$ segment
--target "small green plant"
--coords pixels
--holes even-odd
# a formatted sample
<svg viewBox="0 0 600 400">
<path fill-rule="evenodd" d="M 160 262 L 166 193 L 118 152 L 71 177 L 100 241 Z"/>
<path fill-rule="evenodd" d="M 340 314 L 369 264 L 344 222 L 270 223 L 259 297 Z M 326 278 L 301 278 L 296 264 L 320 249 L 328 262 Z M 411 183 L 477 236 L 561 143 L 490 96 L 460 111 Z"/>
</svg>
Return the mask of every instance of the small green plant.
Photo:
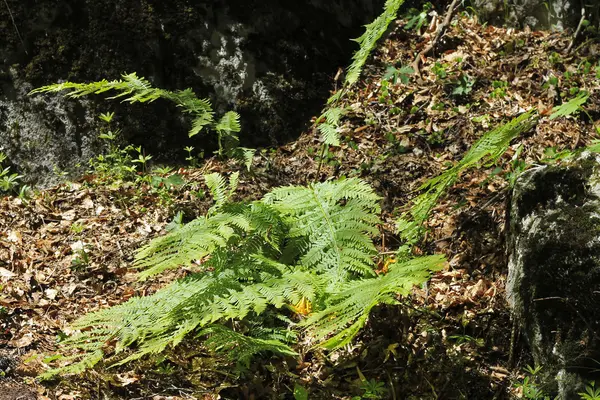
<svg viewBox="0 0 600 400">
<path fill-rule="evenodd" d="M 510 170 L 505 174 L 505 178 L 508 182 L 510 187 L 514 187 L 516 180 L 520 175 L 523 172 L 529 167 L 525 161 L 520 158 L 520 156 L 524 147 L 521 143 L 517 148 L 511 160 L 510 165 Z"/>
<path fill-rule="evenodd" d="M 200 154 L 195 156 L 192 153 L 195 147 L 191 146 L 186 146 L 183 150 L 187 152 L 187 157 L 184 159 L 189 162 L 190 167 L 195 168 L 199 165 L 199 161 L 203 156 L 203 152 L 200 152 Z"/>
<path fill-rule="evenodd" d="M 70 230 L 71 232 L 77 235 L 82 233 L 85 228 L 85 224 L 81 222 L 76 222 L 72 224 L 71 223 Z"/>
<path fill-rule="evenodd" d="M 89 255 L 86 249 L 86 245 L 83 241 L 79 241 L 72 246 L 73 250 L 73 254 L 71 262 L 71 267 L 75 270 L 81 270 L 86 268 L 90 264 L 90 260 Z"/>
<path fill-rule="evenodd" d="M 437 62 L 433 65 L 432 70 L 432 71 L 436 76 L 437 78 L 441 80 L 445 80 L 448 76 L 447 68 L 448 70 L 448 64 Z"/>
<path fill-rule="evenodd" d="M 410 9 L 407 14 L 408 21 L 404 27 L 405 30 L 411 30 L 419 32 L 424 24 L 427 23 L 427 18 L 429 13 L 433 6 L 430 2 L 426 2 L 423 6 L 422 10 L 420 10 L 413 8 Z"/>
<path fill-rule="evenodd" d="M 19 190 L 18 197 L 20 200 L 26 203 L 27 202 L 31 199 L 33 193 L 33 189 L 28 185 L 22 185 Z"/>
<path fill-rule="evenodd" d="M 137 158 L 132 159 L 132 162 L 135 163 L 140 164 L 142 167 L 142 172 L 145 173 L 147 172 L 147 164 L 150 159 L 152 159 L 152 155 L 146 155 L 143 150 L 141 146 L 139 146 L 134 148 L 137 153 Z"/>
<path fill-rule="evenodd" d="M 544 150 L 544 157 L 540 161 L 543 163 L 555 163 L 564 159 L 570 158 L 573 154 L 573 152 L 569 150 L 558 150 L 554 145 L 553 147 L 549 147 Z"/>
<path fill-rule="evenodd" d="M 385 384 L 381 382 L 374 379 L 367 379 L 359 368 L 357 366 L 357 371 L 360 381 L 360 388 L 364 393 L 360 396 L 356 396 L 351 399 L 356 400 L 371 399 L 376 400 L 383 399 L 386 393 Z"/>
<path fill-rule="evenodd" d="M 399 80 L 403 84 L 407 84 L 410 79 L 410 75 L 414 74 L 414 69 L 409 66 L 403 66 L 399 68 L 399 69 L 393 66 L 389 66 L 386 71 L 383 77 L 383 80 L 391 82 L 392 84 L 396 84 Z"/>
<path fill-rule="evenodd" d="M 507 94 L 508 82 L 504 81 L 493 81 L 492 84 L 493 90 L 490 94 L 491 99 L 492 98 L 501 99 L 507 96 Z"/>
<path fill-rule="evenodd" d="M 112 129 L 111 125 L 114 117 L 114 113 L 103 113 L 98 117 L 106 124 L 101 129 L 98 137 L 103 140 L 106 144 L 107 151 L 91 159 L 89 162 L 91 169 L 90 173 L 95 173 L 100 175 L 102 179 L 118 182 L 124 180 L 130 180 L 134 178 L 137 171 L 137 167 L 134 163 L 133 155 L 136 150 L 133 146 L 129 145 L 122 148 L 117 144 L 120 134 L 120 129 Z"/>
<path fill-rule="evenodd" d="M 452 95 L 461 96 L 465 96 L 471 93 L 476 80 L 472 78 L 466 74 L 462 74 L 458 79 L 458 80 L 454 82 L 454 87 L 452 91 Z"/>
<path fill-rule="evenodd" d="M 0 152 L 0 192 L 4 192 L 6 193 L 15 191 L 19 185 L 20 180 L 23 176 L 13 172 L 10 167 L 3 167 L 2 163 L 8 158 L 4 153 Z"/>
<path fill-rule="evenodd" d="M 390 83 L 388 80 L 382 80 L 380 86 L 379 93 L 379 97 L 378 99 L 380 103 L 385 104 L 392 104 L 393 102 L 390 97 L 389 89 Z"/>
<path fill-rule="evenodd" d="M 563 60 L 560 54 L 556 52 L 552 52 L 550 55 L 548 61 L 549 59 L 550 64 L 555 65 L 561 64 L 563 61 Z"/>
<path fill-rule="evenodd" d="M 595 381 L 592 381 L 587 384 L 585 388 L 585 392 L 582 392 L 578 393 L 581 399 L 582 400 L 600 400 L 600 388 L 596 388 L 595 383 Z"/>
<path fill-rule="evenodd" d="M 309 398 L 307 389 L 306 389 L 302 386 L 296 383 L 294 387 L 293 395 L 295 400 L 308 400 Z"/>
<path fill-rule="evenodd" d="M 539 374 L 541 370 L 541 366 L 537 366 L 534 368 L 528 365 L 525 369 L 526 376 L 524 377 L 523 381 L 515 384 L 515 387 L 520 389 L 522 392 L 522 398 L 529 400 L 550 400 L 550 396 L 544 390 L 539 381 Z"/>
</svg>

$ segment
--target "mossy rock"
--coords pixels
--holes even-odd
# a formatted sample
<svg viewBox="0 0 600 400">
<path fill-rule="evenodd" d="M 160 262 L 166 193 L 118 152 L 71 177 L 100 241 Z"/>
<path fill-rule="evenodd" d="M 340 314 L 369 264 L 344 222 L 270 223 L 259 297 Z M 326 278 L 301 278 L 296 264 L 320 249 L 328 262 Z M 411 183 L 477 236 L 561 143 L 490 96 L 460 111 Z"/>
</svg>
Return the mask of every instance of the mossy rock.
<svg viewBox="0 0 600 400">
<path fill-rule="evenodd" d="M 550 387 L 564 399 L 580 399 L 577 395 L 585 381 L 599 379 L 598 364 L 600 356 L 600 267 L 600 156 L 585 154 L 565 165 L 539 167 L 526 172 L 518 179 L 513 192 L 510 211 L 509 248 L 509 272 L 507 286 L 507 299 L 530 345 L 535 362 L 543 367 L 552 381 Z"/>
</svg>

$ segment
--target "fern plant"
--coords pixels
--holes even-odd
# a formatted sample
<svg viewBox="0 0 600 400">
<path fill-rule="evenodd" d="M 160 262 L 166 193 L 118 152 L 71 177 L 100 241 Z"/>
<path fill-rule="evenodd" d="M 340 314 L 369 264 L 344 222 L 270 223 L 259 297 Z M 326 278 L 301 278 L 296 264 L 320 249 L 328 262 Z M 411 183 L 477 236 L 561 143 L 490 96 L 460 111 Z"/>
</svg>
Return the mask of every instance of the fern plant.
<svg viewBox="0 0 600 400">
<path fill-rule="evenodd" d="M 66 82 L 44 86 L 31 91 L 30 94 L 65 92 L 67 97 L 76 98 L 93 94 L 103 94 L 109 92 L 116 92 L 116 94 L 108 99 L 118 99 L 131 103 L 141 103 L 152 102 L 160 98 L 172 101 L 185 112 L 192 115 L 191 127 L 188 133 L 190 137 L 200 133 L 204 127 L 209 127 L 217 133 L 219 147 L 218 154 L 220 155 L 233 149 L 237 146 L 238 140 L 237 134 L 240 130 L 239 115 L 233 111 L 227 112 L 219 121 L 215 121 L 211 104 L 208 99 L 199 99 L 190 88 L 184 90 L 170 91 L 152 87 L 149 81 L 142 77 L 138 77 L 136 73 L 122 75 L 122 79 L 112 80 L 113 81 L 104 80 L 88 83 L 82 83 Z"/>
<path fill-rule="evenodd" d="M 379 198 L 368 185 L 356 178 L 320 183 L 305 187 L 288 186 L 273 190 L 261 200 L 248 203 L 231 203 L 231 195 L 237 183 L 237 176 L 233 174 L 228 183 L 221 176 L 212 174 L 205 177 L 216 203 L 205 216 L 175 229 L 165 236 L 153 240 L 137 254 L 135 265 L 144 269 L 144 278 L 181 265 L 192 265 L 196 272 L 147 297 L 134 298 L 123 304 L 86 315 L 72 325 L 78 332 L 63 343 L 67 348 L 79 350 L 62 369 L 50 371 L 46 377 L 58 372 L 76 373 L 92 366 L 108 355 L 107 362 L 118 365 L 178 344 L 191 333 L 208 338 L 205 342 L 210 348 L 227 352 L 230 356 L 247 362 L 254 354 L 265 351 L 282 355 L 296 354 L 290 345 L 295 336 L 284 332 L 304 333 L 316 343 L 328 348 L 336 348 L 349 342 L 366 322 L 371 309 L 379 303 L 395 303 L 397 294 L 407 295 L 412 285 L 425 281 L 431 272 L 442 267 L 444 258 L 437 256 L 422 257 L 392 266 L 386 275 L 376 276 L 373 258 L 377 253 L 372 239 L 378 232 Z M 272 320 L 270 324 L 260 323 L 261 329 L 233 330 L 230 320 L 247 327 L 266 317 Z M 308 316 L 301 323 L 294 323 L 294 313 Z"/>
<path fill-rule="evenodd" d="M 318 119 L 320 123 L 318 126 L 324 146 L 339 146 L 340 141 L 339 126 L 340 120 L 346 111 L 344 108 L 338 107 L 336 105 L 343 95 L 346 89 L 356 83 L 369 56 L 375 47 L 377 42 L 387 30 L 391 22 L 396 19 L 398 11 L 404 0 L 387 0 L 385 4 L 383 13 L 377 17 L 374 21 L 367 25 L 364 33 L 358 38 L 353 40 L 359 43 L 359 48 L 353 55 L 353 61 L 347 69 L 347 73 L 344 81 L 343 88 L 333 95 L 328 100 L 328 107 Z"/>
<path fill-rule="evenodd" d="M 372 22 L 366 26 L 365 33 L 355 40 L 360 44 L 360 47 L 353 56 L 353 62 L 349 67 L 345 81 L 347 85 L 353 85 L 358 79 L 365 63 L 371 52 L 375 47 L 376 43 L 387 30 L 390 23 L 396 19 L 398 11 L 404 0 L 387 0 L 384 6 L 384 12 Z"/>
<path fill-rule="evenodd" d="M 431 211 L 439 199 L 456 181 L 463 172 L 478 165 L 493 163 L 506 152 L 511 141 L 537 124 L 539 116 L 536 110 L 530 110 L 514 118 L 506 124 L 502 125 L 483 135 L 469 150 L 457 164 L 435 177 L 425 182 L 419 189 L 422 193 L 412 200 L 412 205 L 410 210 L 402 215 L 397 223 L 397 230 L 406 243 L 401 252 L 407 254 L 410 248 L 420 240 L 424 231 L 423 225 L 428 218 Z M 581 94 L 558 106 L 554 107 L 550 116 L 550 120 L 571 115 L 580 110 L 589 97 L 589 93 L 583 92 Z M 589 150 L 594 151 L 594 147 L 590 146 Z"/>
</svg>

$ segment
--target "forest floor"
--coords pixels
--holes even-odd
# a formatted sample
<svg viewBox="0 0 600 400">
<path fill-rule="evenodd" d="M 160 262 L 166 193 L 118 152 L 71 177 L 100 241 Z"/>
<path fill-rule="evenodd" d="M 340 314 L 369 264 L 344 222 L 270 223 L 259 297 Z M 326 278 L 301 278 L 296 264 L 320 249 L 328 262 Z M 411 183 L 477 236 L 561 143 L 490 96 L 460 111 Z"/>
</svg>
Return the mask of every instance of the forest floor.
<svg viewBox="0 0 600 400">
<path fill-rule="evenodd" d="M 343 145 L 325 152 L 322 169 L 319 165 L 321 145 L 317 128 L 307 131 L 296 141 L 279 148 L 259 151 L 249 172 L 235 161 L 208 160 L 199 168 L 183 168 L 178 171 L 186 183 L 158 193 L 151 185 L 111 181 L 93 174 L 74 182 L 36 193 L 30 200 L 10 196 L 0 199 L 0 335 L 1 399 L 16 399 L 15 392 L 26 398 L 57 399 L 292 399 L 296 383 L 309 390 L 309 399 L 348 399 L 365 394 L 361 377 L 383 384 L 386 399 L 500 399 L 518 397 L 523 368 L 532 362 L 523 339 L 511 334 L 512 323 L 503 294 L 508 269 L 505 245 L 506 206 L 511 182 L 518 173 L 532 165 L 559 161 L 565 152 L 590 144 L 598 135 L 595 128 L 600 115 L 598 42 L 581 38 L 571 53 L 566 53 L 572 37 L 564 33 L 521 31 L 481 25 L 465 15 L 457 17 L 434 53 L 421 63 L 420 74 L 405 74 L 401 67 L 412 63 L 414 55 L 427 43 L 429 34 L 405 29 L 405 21 L 399 20 L 371 58 L 359 82 L 341 100 L 352 111 L 342 119 Z M 300 358 L 265 357 L 254 361 L 246 370 L 212 354 L 191 339 L 161 357 L 110 369 L 100 368 L 78 375 L 41 383 L 34 378 L 51 364 L 48 356 L 57 352 L 57 339 L 69 333 L 69 323 L 88 312 L 120 303 L 133 296 L 148 295 L 187 271 L 183 268 L 140 283 L 131 265 L 136 248 L 162 233 L 178 211 L 186 222 L 205 212 L 210 205 L 202 177 L 204 173 L 241 171 L 238 199 L 258 199 L 272 187 L 352 175 L 368 181 L 382 197 L 382 254 L 399 248 L 394 222 L 408 209 L 421 184 L 457 162 L 477 139 L 491 129 L 530 109 L 538 109 L 542 118 L 533 129 L 517 139 L 496 163 L 467 171 L 437 205 L 427 223 L 429 232 L 415 252 L 444 254 L 448 260 L 446 268 L 397 306 L 378 307 L 352 346 L 330 353 L 299 348 Z M 577 95 L 582 90 L 592 93 L 582 112 L 572 117 L 549 120 L 550 109 Z"/>
</svg>

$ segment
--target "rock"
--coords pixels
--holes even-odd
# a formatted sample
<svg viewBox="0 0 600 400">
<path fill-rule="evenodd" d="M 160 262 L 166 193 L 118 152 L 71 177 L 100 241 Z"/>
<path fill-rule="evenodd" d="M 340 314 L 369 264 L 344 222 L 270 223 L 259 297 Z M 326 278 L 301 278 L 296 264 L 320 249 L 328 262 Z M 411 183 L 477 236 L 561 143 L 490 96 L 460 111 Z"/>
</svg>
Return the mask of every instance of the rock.
<svg viewBox="0 0 600 400">
<path fill-rule="evenodd" d="M 570 28 L 575 29 L 579 22 L 581 14 L 581 8 L 578 2 L 570 0 L 519 0 L 508 2 L 505 0 L 473 0 L 472 5 L 481 21 L 521 28 L 528 26 L 535 29 L 543 29 L 556 28 L 561 29 Z M 597 22 L 597 18 L 590 18 L 592 13 L 598 12 L 588 7 L 588 19 L 595 19 Z"/>
<path fill-rule="evenodd" d="M 542 366 L 552 389 L 562 400 L 579 399 L 577 392 L 581 390 L 585 382 L 599 378 L 598 360 L 600 355 L 600 256 L 600 156 L 587 153 L 563 166 L 546 166 L 529 170 L 520 176 L 515 186 L 510 208 L 509 249 L 509 270 L 506 290 L 508 302 L 529 343 L 536 364 Z"/>
<path fill-rule="evenodd" d="M 8 2 L 0 6 L 0 108 L 0 148 L 29 181 L 49 185 L 60 179 L 52 170 L 79 172 L 84 169 L 89 158 L 101 150 L 97 135 L 99 112 L 116 111 L 115 121 L 122 128 L 125 141 L 144 146 L 149 153 L 165 161 L 185 158 L 184 146 L 191 145 L 210 153 L 217 143 L 212 135 L 199 135 L 192 140 L 186 136 L 189 122 L 176 107 L 161 100 L 151 104 L 126 105 L 90 97 L 82 101 L 64 100 L 58 95 L 26 97 L 31 88 L 66 80 L 80 82 L 119 78 L 121 74 L 133 72 L 150 80 L 154 86 L 171 90 L 192 88 L 200 98 L 210 97 L 218 114 L 234 108 L 242 115 L 242 144 L 248 147 L 279 144 L 299 135 L 310 117 L 318 113 L 329 95 L 331 80 L 339 67 L 347 65 L 356 46 L 350 39 L 361 35 L 364 25 L 382 11 L 383 0 L 288 1 L 268 0 L 245 0 L 190 2 L 186 0 L 163 1 L 147 0 L 139 2 L 118 0 L 26 0 Z"/>
</svg>

